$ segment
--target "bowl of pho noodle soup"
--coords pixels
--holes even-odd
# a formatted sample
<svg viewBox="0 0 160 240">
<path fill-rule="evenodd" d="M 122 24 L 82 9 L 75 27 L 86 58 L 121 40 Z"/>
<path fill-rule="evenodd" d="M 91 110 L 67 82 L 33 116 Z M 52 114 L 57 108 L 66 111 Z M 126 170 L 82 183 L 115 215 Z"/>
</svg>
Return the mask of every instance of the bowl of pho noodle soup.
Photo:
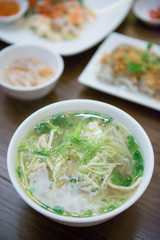
<svg viewBox="0 0 160 240">
<path fill-rule="evenodd" d="M 91 226 L 108 220 L 125 210 L 138 200 L 148 186 L 152 175 L 154 163 L 153 150 L 149 138 L 141 126 L 129 115 L 123 111 L 111 105 L 97 101 L 87 100 L 68 100 L 49 105 L 35 112 L 22 123 L 13 136 L 8 149 L 8 169 L 11 180 L 18 193 L 33 208 L 44 215 L 54 220 L 67 225 L 76 226 Z M 14 155 L 14 161 L 12 161 Z"/>
</svg>

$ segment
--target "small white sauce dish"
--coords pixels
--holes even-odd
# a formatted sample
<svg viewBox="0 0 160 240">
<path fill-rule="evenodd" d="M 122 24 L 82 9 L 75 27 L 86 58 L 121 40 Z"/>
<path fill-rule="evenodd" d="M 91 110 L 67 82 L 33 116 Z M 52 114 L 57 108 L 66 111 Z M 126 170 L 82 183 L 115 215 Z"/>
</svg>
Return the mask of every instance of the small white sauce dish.
<svg viewBox="0 0 160 240">
<path fill-rule="evenodd" d="M 4 92 L 12 97 L 23 100 L 29 100 L 38 99 L 45 96 L 46 95 L 53 89 L 61 75 L 63 71 L 64 67 L 64 63 L 62 57 L 57 52 L 49 50 L 48 48 L 41 45 L 29 44 L 16 44 L 7 47 L 0 51 L 0 86 Z M 52 69 L 53 69 L 54 74 L 50 80 L 43 84 L 31 87 L 19 87 L 13 86 L 4 81 L 3 76 L 5 70 L 7 66 L 8 66 L 14 61 L 20 59 L 26 59 L 28 58 L 34 58 L 47 65 L 48 66 Z"/>
<path fill-rule="evenodd" d="M 154 165 L 154 155 L 152 146 L 150 141 L 146 133 L 142 127 L 135 119 L 125 112 L 118 108 L 112 105 L 98 101 L 82 99 L 75 99 L 73 100 L 68 100 L 55 103 L 49 105 L 37 111 L 28 117 L 18 128 L 14 134 L 10 142 L 7 155 L 7 166 L 9 175 L 12 183 L 17 192 L 26 203 L 35 210 L 54 221 L 58 222 L 62 224 L 70 226 L 83 227 L 89 226 L 96 225 L 109 220 L 114 217 L 126 210 L 130 207 L 140 198 L 147 188 L 150 182 L 153 173 Z M 118 208 L 113 210 L 113 211 L 96 216 L 79 218 L 72 217 L 59 215 L 48 211 L 35 203 L 24 191 L 21 186 L 19 182 L 16 170 L 16 159 L 19 145 L 31 128 L 44 119 L 50 116 L 66 112 L 75 112 L 77 111 L 89 111 L 101 114 L 110 116 L 122 122 L 133 134 L 139 143 L 143 154 L 144 164 L 144 172 L 143 179 L 141 183 L 134 193 L 131 198 Z"/>
<path fill-rule="evenodd" d="M 20 8 L 19 12 L 16 14 L 9 16 L 0 16 L 0 23 L 10 23 L 16 20 L 22 16 L 24 15 L 24 14 L 27 10 L 29 6 L 29 1 L 27 0 L 15 0 L 13 1 L 17 2 Z"/>
<path fill-rule="evenodd" d="M 160 0 L 136 0 L 135 4 L 133 6 L 133 11 L 136 17 L 138 18 L 146 24 L 148 24 L 150 26 L 156 26 L 154 27 L 160 26 L 160 19 L 155 19 L 151 18 L 149 12 L 151 11 L 149 10 L 158 9 L 156 8 L 160 7 Z"/>
</svg>

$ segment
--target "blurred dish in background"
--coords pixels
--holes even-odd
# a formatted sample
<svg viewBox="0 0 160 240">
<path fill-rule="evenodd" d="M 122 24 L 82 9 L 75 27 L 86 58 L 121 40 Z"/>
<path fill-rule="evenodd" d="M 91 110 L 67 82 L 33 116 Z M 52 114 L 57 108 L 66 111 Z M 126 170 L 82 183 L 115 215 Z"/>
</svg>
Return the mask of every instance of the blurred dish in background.
<svg viewBox="0 0 160 240">
<path fill-rule="evenodd" d="M 79 36 L 80 32 L 84 29 L 86 24 L 96 18 L 95 13 L 91 9 L 84 5 L 84 1 L 82 0 L 57 1 L 49 0 L 47 1 L 43 0 L 38 1 L 31 1 L 29 8 L 25 15 L 17 21 L 18 27 L 23 29 L 27 29 L 32 31 L 39 36 L 47 39 L 54 42 L 59 41 L 64 39 L 69 40 L 73 39 Z"/>
<path fill-rule="evenodd" d="M 160 60 L 158 55 L 151 50 L 153 43 L 149 42 L 146 49 L 144 50 L 140 48 L 136 47 L 132 45 L 122 44 L 118 45 L 110 54 L 104 53 L 100 59 L 99 64 L 100 66 L 98 71 L 97 76 L 100 81 L 118 86 L 124 85 L 127 89 L 133 92 L 141 92 L 158 100 L 160 100 Z"/>
<path fill-rule="evenodd" d="M 159 7 L 155 8 L 156 9 L 151 9 L 149 12 L 150 17 L 153 19 L 160 19 L 160 4 Z"/>
<path fill-rule="evenodd" d="M 27 0 L 0 0 L 0 23 L 9 23 L 14 21 L 21 17 L 26 11 L 28 9 L 28 5 L 29 5 Z"/>
<path fill-rule="evenodd" d="M 135 15 L 135 16 L 145 23 L 151 26 L 160 26 L 160 0 L 137 0 L 134 5 L 133 7 L 133 11 Z"/>
<path fill-rule="evenodd" d="M 160 100 L 154 98 L 159 96 L 160 92 L 160 84 L 159 80 L 160 72 L 159 68 L 160 64 L 159 62 L 160 48 L 159 46 L 155 44 L 153 45 L 144 41 L 136 39 L 117 33 L 112 33 L 103 43 L 98 49 L 86 67 L 81 74 L 78 81 L 85 85 L 101 91 L 124 99 L 149 107 L 160 111 Z M 110 66 L 113 64 L 113 59 L 108 59 L 113 53 L 115 54 L 114 65 L 116 73 L 122 73 L 123 77 L 119 76 L 117 82 L 114 78 L 115 71 L 114 73 Z M 125 47 L 123 48 L 124 52 L 115 50 L 121 46 Z M 133 81 L 129 80 L 129 76 L 132 76 Z M 105 66 L 105 67 L 100 64 L 100 60 Z M 150 50 L 152 45 L 153 52 Z M 144 81 L 144 77 L 145 75 L 146 81 Z M 149 48 L 146 50 L 147 46 Z M 142 78 L 142 73 L 144 75 Z M 147 86 L 146 82 L 149 84 Z M 154 78 L 155 75 L 156 81 Z M 124 69 L 126 72 L 124 73 Z M 136 51 L 138 54 L 137 56 Z"/>
<path fill-rule="evenodd" d="M 57 42 L 49 41 L 45 37 L 39 36 L 30 30 L 23 29 L 19 27 L 14 23 L 8 24 L 0 24 L 0 39 L 9 43 L 32 43 L 36 44 L 39 43 L 48 47 L 52 50 L 58 51 L 61 55 L 66 56 L 77 54 L 82 52 L 92 47 L 104 39 L 104 37 L 119 26 L 125 18 L 129 11 L 131 7 L 133 0 L 112 0 L 114 1 L 106 0 L 100 0 L 102 1 L 94 0 L 84 0 L 84 5 L 88 8 L 93 10 L 96 14 L 96 18 L 94 21 L 86 23 L 84 28 L 77 37 L 69 41 L 67 40 L 62 40 Z"/>
<path fill-rule="evenodd" d="M 19 2 L 14 1 L 10 0 L 12 1 L 1 0 L 0 3 L 0 16 L 6 17 L 11 16 L 16 14 L 20 11 L 20 7 L 18 3 Z"/>
<path fill-rule="evenodd" d="M 26 88 L 27 87 L 32 87 L 40 85 L 45 83 L 50 80 L 53 76 L 54 72 L 52 68 L 35 58 L 29 58 L 25 59 L 21 58 L 19 59 L 17 59 L 7 66 L 5 70 L 4 71 L 3 77 L 3 81 L 13 86 L 22 87 Z"/>
<path fill-rule="evenodd" d="M 62 57 L 55 51 L 51 51 L 46 47 L 42 46 L 38 44 L 15 44 L 10 46 L 9 46 L 0 51 L 0 86 L 5 93 L 15 98 L 23 100 L 31 100 L 41 98 L 50 93 L 57 83 L 63 71 L 64 67 L 64 63 Z"/>
</svg>

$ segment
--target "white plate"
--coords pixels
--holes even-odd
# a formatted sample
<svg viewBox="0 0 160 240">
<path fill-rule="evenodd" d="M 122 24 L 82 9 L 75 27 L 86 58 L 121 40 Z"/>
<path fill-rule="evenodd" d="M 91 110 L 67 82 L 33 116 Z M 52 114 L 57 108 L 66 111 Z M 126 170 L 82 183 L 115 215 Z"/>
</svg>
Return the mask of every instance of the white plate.
<svg viewBox="0 0 160 240">
<path fill-rule="evenodd" d="M 149 11 L 152 9 L 158 9 L 156 8 L 160 7 L 160 0 L 137 0 L 134 5 L 133 7 L 133 11 L 137 18 L 138 18 L 145 23 L 151 26 L 160 26 L 160 19 L 152 19 L 149 15 Z"/>
<path fill-rule="evenodd" d="M 57 50 L 61 55 L 66 56 L 73 55 L 84 51 L 90 48 L 95 45 L 99 42 L 109 33 L 118 27 L 124 19 L 128 13 L 131 7 L 133 0 L 111 0 L 113 1 L 107 0 L 85 0 L 85 4 L 95 11 L 97 15 L 97 19 L 93 22 L 88 24 L 85 28 L 80 34 L 80 36 L 76 39 L 68 41 L 61 41 L 57 43 L 53 43 L 37 36 L 32 31 L 28 31 L 18 28 L 14 23 L 10 24 L 0 24 L 0 39 L 9 43 L 34 43 L 38 42 L 48 47 L 52 50 Z"/>
<path fill-rule="evenodd" d="M 122 86 L 118 87 L 107 83 L 101 82 L 101 81 L 97 79 L 96 74 L 99 68 L 99 61 L 103 54 L 104 53 L 111 53 L 118 45 L 123 44 L 127 44 L 136 46 L 143 49 L 146 49 L 147 43 L 147 42 L 129 37 L 118 33 L 112 33 L 101 45 L 96 52 L 89 62 L 86 67 L 81 74 L 78 79 L 79 82 L 85 85 L 90 87 L 101 91 L 133 102 L 152 108 L 160 111 L 160 101 L 157 101 L 150 97 L 142 93 L 135 93 L 130 91 L 126 89 Z M 152 50 L 156 52 L 156 54 L 160 55 L 160 46 L 154 44 Z"/>
</svg>

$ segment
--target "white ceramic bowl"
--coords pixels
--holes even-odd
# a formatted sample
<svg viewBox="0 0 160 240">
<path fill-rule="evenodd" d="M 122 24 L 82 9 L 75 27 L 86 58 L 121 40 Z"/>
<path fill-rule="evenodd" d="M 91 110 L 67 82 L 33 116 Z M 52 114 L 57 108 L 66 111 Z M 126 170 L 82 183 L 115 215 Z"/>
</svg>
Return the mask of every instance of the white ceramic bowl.
<svg viewBox="0 0 160 240">
<path fill-rule="evenodd" d="M 19 5 L 20 9 L 18 13 L 11 16 L 0 16 L 0 23 L 9 23 L 14 21 L 21 17 L 26 11 L 28 8 L 29 4 L 28 0 L 13 0 L 16 1 Z"/>
<path fill-rule="evenodd" d="M 40 98 L 46 95 L 53 89 L 62 73 L 64 68 L 64 63 L 62 58 L 59 54 L 54 51 L 49 50 L 48 48 L 40 45 L 26 44 L 15 44 L 17 45 L 12 45 L 8 47 L 7 47 L 0 51 L 0 85 L 5 93 L 15 98 L 25 100 L 31 100 Z M 3 75 L 5 68 L 15 60 L 18 59 L 23 59 L 25 58 L 35 58 L 52 68 L 54 72 L 53 76 L 49 81 L 44 84 L 32 87 L 22 88 L 24 87 L 16 87 L 9 84 L 3 81 Z"/>
<path fill-rule="evenodd" d="M 151 26 L 156 26 L 154 27 L 160 26 L 160 19 L 152 19 L 149 15 L 149 11 L 152 9 L 158 9 L 156 8 L 160 7 L 160 0 L 136 0 L 134 5 L 133 6 L 133 11 L 136 17 L 138 18 L 146 24 L 150 25 Z"/>
<path fill-rule="evenodd" d="M 139 199 L 146 189 L 151 179 L 154 167 L 154 156 L 152 146 L 150 141 L 146 133 L 143 129 L 138 122 L 129 115 L 123 111 L 116 107 L 102 102 L 90 100 L 65 100 L 67 101 L 58 102 L 47 106 L 37 111 L 27 118 L 18 128 L 14 134 L 9 145 L 7 157 L 7 165 L 10 178 L 16 190 L 25 202 L 38 212 L 55 221 L 66 225 L 75 226 L 90 226 L 98 224 L 108 220 L 123 212 L 136 202 Z M 78 110 L 90 111 L 108 115 L 114 118 L 118 119 L 126 125 L 136 137 L 140 145 L 143 152 L 144 162 L 144 176 L 143 180 L 140 185 L 136 191 L 128 201 L 118 208 L 110 212 L 97 216 L 90 217 L 86 218 L 77 218 L 58 215 L 50 212 L 42 208 L 31 200 L 25 193 L 20 185 L 17 175 L 16 170 L 15 162 L 19 144 L 26 135 L 31 128 L 40 121 L 52 115 L 62 113 L 68 111 L 80 111 Z"/>
</svg>

